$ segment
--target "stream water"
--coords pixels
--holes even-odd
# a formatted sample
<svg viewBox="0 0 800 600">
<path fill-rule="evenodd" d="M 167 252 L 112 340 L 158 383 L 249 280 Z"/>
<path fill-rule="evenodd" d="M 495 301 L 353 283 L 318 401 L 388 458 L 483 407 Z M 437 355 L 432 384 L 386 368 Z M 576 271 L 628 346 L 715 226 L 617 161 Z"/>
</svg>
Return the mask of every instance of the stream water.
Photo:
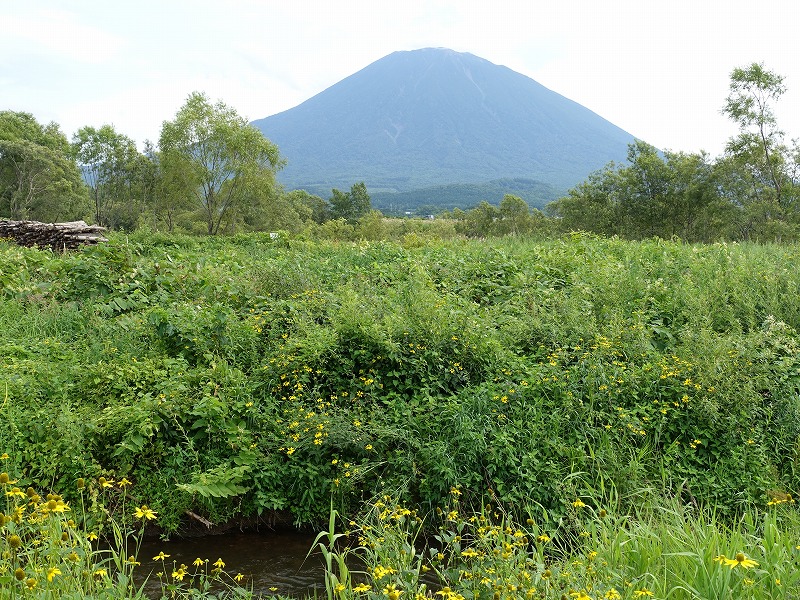
<svg viewBox="0 0 800 600">
<path fill-rule="evenodd" d="M 136 568 L 140 574 L 151 574 L 144 589 L 149 598 L 159 598 L 161 587 L 157 573 L 164 572 L 164 582 L 171 582 L 173 569 L 183 564 L 188 566 L 188 572 L 194 572 L 195 568 L 192 564 L 197 558 L 208 559 L 209 566 L 220 558 L 225 562 L 225 571 L 233 576 L 241 572 L 245 577 L 241 585 L 258 593 L 267 595 L 278 594 L 298 597 L 313 596 L 316 589 L 318 596 L 324 596 L 324 572 L 321 554 L 316 551 L 308 556 L 314 540 L 314 534 L 292 530 L 261 532 L 237 532 L 164 542 L 160 541 L 144 541 L 137 556 L 142 565 Z M 170 556 L 164 562 L 152 560 L 160 551 Z"/>
</svg>

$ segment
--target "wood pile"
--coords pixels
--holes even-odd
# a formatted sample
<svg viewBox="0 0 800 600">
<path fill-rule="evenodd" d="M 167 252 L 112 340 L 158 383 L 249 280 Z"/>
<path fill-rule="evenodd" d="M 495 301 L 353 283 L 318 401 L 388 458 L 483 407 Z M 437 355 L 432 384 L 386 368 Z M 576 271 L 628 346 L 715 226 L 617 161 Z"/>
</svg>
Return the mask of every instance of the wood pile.
<svg viewBox="0 0 800 600">
<path fill-rule="evenodd" d="M 45 223 L 34 221 L 22 221 L 0 220 L 0 238 L 8 238 L 14 240 L 18 245 L 32 247 L 32 246 L 49 247 L 55 251 L 62 251 L 68 249 L 75 249 L 84 244 L 91 245 L 108 241 L 100 234 L 106 229 L 100 226 L 88 225 L 83 221 L 79 221 L 59 223 Z"/>
</svg>

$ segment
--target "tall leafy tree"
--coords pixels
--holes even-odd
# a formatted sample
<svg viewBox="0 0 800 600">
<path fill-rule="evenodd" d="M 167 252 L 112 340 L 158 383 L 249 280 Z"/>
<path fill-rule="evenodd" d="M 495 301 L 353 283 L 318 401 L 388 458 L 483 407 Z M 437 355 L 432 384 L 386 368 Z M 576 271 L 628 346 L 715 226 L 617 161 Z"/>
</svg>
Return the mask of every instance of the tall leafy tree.
<svg viewBox="0 0 800 600">
<path fill-rule="evenodd" d="M 710 242 L 716 239 L 731 237 L 731 228 L 737 216 L 737 209 L 723 196 L 721 181 L 716 166 L 705 153 L 665 152 L 665 161 L 669 179 L 669 189 L 665 211 L 665 224 L 663 237 L 677 236 L 687 241 Z"/>
<path fill-rule="evenodd" d="M 350 192 L 343 192 L 337 189 L 332 189 L 332 196 L 329 201 L 331 217 L 335 219 L 344 219 L 350 224 L 354 224 L 371 210 L 371 200 L 364 182 L 360 182 L 351 186 Z"/>
<path fill-rule="evenodd" d="M 268 140 L 233 109 L 221 102 L 212 104 L 204 93 L 193 92 L 174 119 L 163 124 L 159 144 L 164 175 L 176 185 L 181 183 L 181 193 L 197 207 L 204 220 L 208 234 L 217 234 L 223 224 L 231 222 L 246 204 L 253 202 L 254 182 L 261 188 L 258 194 L 273 195 L 276 184 L 275 173 L 283 164 L 277 146 Z"/>
<path fill-rule="evenodd" d="M 520 197 L 510 194 L 505 194 L 499 205 L 500 221 L 496 224 L 497 232 L 503 234 L 517 235 L 529 232 L 533 225 L 533 220 L 530 213 L 529 205 Z"/>
<path fill-rule="evenodd" d="M 114 227 L 119 225 L 121 221 L 131 221 L 130 216 L 136 214 L 141 207 L 143 191 L 141 185 L 147 177 L 148 159 L 139 153 L 134 142 L 128 137 L 119 133 L 110 125 L 104 125 L 98 129 L 88 126 L 78 130 L 72 140 L 72 148 L 75 156 L 80 164 L 94 204 L 95 221 L 101 225 Z M 128 218 L 121 217 L 127 214 Z"/>
<path fill-rule="evenodd" d="M 569 231 L 588 231 L 606 235 L 623 234 L 619 214 L 618 191 L 620 187 L 620 178 L 617 167 L 613 162 L 602 169 L 591 173 L 585 181 L 567 191 L 567 195 L 547 205 L 546 210 L 548 214 L 556 219 L 562 229 Z"/>
<path fill-rule="evenodd" d="M 631 237 L 643 238 L 659 235 L 664 236 L 664 230 L 670 217 L 671 178 L 672 174 L 664 159 L 656 148 L 639 139 L 628 146 L 628 165 L 619 170 L 620 179 L 617 198 L 620 204 L 620 215 L 625 229 Z"/>
<path fill-rule="evenodd" d="M 78 168 L 70 153 L 69 143 L 57 124 L 40 125 L 30 113 L 7 111 L 0 111 L 0 213 L 13 219 L 32 219 L 45 221 L 62 220 L 75 218 L 83 214 L 86 192 Z"/>
<path fill-rule="evenodd" d="M 783 76 L 767 69 L 762 63 L 754 63 L 746 67 L 733 69 L 730 81 L 730 92 L 721 111 L 739 126 L 739 133 L 730 139 L 726 147 L 726 161 L 741 173 L 736 179 L 740 196 L 739 200 L 745 213 L 743 233 L 747 237 L 758 236 L 775 229 L 775 222 L 797 221 L 799 191 L 796 178 L 798 170 L 798 151 L 796 144 L 788 145 L 784 133 L 778 125 L 774 110 L 775 106 L 786 90 Z"/>
<path fill-rule="evenodd" d="M 762 63 L 754 63 L 747 67 L 734 69 L 731 75 L 730 92 L 722 112 L 734 121 L 739 127 L 740 133 L 730 140 L 726 148 L 729 154 L 740 157 L 750 167 L 752 176 L 762 184 L 770 187 L 779 205 L 785 197 L 787 180 L 785 170 L 787 154 L 783 139 L 785 134 L 779 129 L 774 112 L 774 105 L 786 91 L 783 77 L 766 69 Z"/>
</svg>

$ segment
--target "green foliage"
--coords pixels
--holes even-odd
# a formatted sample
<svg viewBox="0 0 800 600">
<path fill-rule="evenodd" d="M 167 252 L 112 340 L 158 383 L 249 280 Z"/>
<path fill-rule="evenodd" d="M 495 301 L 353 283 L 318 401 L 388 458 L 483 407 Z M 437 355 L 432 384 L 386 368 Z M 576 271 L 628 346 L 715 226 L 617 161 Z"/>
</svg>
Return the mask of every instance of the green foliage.
<svg viewBox="0 0 800 600">
<path fill-rule="evenodd" d="M 149 198 L 147 192 L 153 193 L 155 185 L 152 164 L 148 158 L 139 154 L 134 142 L 126 136 L 116 132 L 113 126 L 105 125 L 100 128 L 82 127 L 73 137 L 71 150 L 82 168 L 94 205 L 94 218 L 96 223 L 109 227 L 131 229 L 136 227 L 136 214 L 144 209 Z"/>
<path fill-rule="evenodd" d="M 249 469 L 247 465 L 232 468 L 227 465 L 214 468 L 206 472 L 194 475 L 191 483 L 178 484 L 177 488 L 190 494 L 198 494 L 206 498 L 227 498 L 237 496 L 247 492 L 249 488 L 240 485 Z"/>
<path fill-rule="evenodd" d="M 19 220 L 26 219 L 49 221 L 60 219 L 67 220 L 81 215 L 86 207 L 86 191 L 76 164 L 70 153 L 66 138 L 55 123 L 43 126 L 27 113 L 0 110 L 0 215 Z"/>
<path fill-rule="evenodd" d="M 455 221 L 454 230 L 468 237 L 475 237 L 542 234 L 549 232 L 552 228 L 550 224 L 541 212 L 535 209 L 532 213 L 527 203 L 517 196 L 505 194 L 498 208 L 483 200 L 477 207 L 466 211 L 454 210 L 451 215 Z"/>
<path fill-rule="evenodd" d="M 334 219 L 345 219 L 349 224 L 354 225 L 361 218 L 368 214 L 371 208 L 370 198 L 366 186 L 362 181 L 352 185 L 350 192 L 342 192 L 337 189 L 332 189 L 332 196 L 329 201 L 331 217 Z"/>
<path fill-rule="evenodd" d="M 164 122 L 159 143 L 162 156 L 162 169 L 175 185 L 182 183 L 181 195 L 195 204 L 204 217 L 208 234 L 218 234 L 240 209 L 263 201 L 274 193 L 274 174 L 283 164 L 276 146 L 229 107 L 219 102 L 213 106 L 203 93 L 192 93 L 173 121 Z"/>
<path fill-rule="evenodd" d="M 735 235 L 732 229 L 737 209 L 721 195 L 722 179 L 706 155 L 668 152 L 663 153 L 642 141 L 629 145 L 628 165 L 608 165 L 602 170 L 592 174 L 586 181 L 571 190 L 568 195 L 551 204 L 547 210 L 559 220 L 559 226 L 564 230 L 586 230 L 608 235 L 620 235 L 627 238 L 640 239 L 656 236 L 668 239 L 676 237 L 692 242 L 706 242 Z"/>
<path fill-rule="evenodd" d="M 746 68 L 737 68 L 731 73 L 730 94 L 722 111 L 740 126 L 740 133 L 728 142 L 724 156 L 712 162 L 705 153 L 693 154 L 658 150 L 640 140 L 629 145 L 628 164 L 618 165 L 611 163 L 568 192 L 566 196 L 550 204 L 548 211 L 565 231 L 581 230 L 636 239 L 656 236 L 668 239 L 674 236 L 694 243 L 728 239 L 791 241 L 798 237 L 796 172 L 797 168 L 797 143 L 787 144 L 775 118 L 773 105 L 786 90 L 781 76 L 766 69 L 763 64 L 753 64 Z"/>
<path fill-rule="evenodd" d="M 795 230 L 780 226 L 788 221 L 796 227 L 797 221 L 794 215 L 799 194 L 795 180 L 797 165 L 797 145 L 794 141 L 791 148 L 784 140 L 784 134 L 779 128 L 774 112 L 774 105 L 786 91 L 782 76 L 768 70 L 760 63 L 754 63 L 745 68 L 735 68 L 731 74 L 730 92 L 722 111 L 740 127 L 740 133 L 729 141 L 726 150 L 728 165 L 735 165 L 738 187 L 736 201 L 742 205 L 745 216 L 742 233 L 746 239 L 759 239 L 765 236 L 774 239 L 783 239 L 788 235 L 796 235 Z M 776 231 L 772 231 L 776 224 L 780 228 Z"/>
<path fill-rule="evenodd" d="M 355 510 L 365 498 L 388 492 L 421 510 L 435 508 L 453 486 L 472 498 L 489 490 L 513 519 L 533 503 L 548 511 L 548 527 L 569 515 L 571 499 L 612 485 L 618 491 L 617 508 L 624 512 L 636 504 L 637 490 L 649 487 L 686 502 L 714 506 L 720 519 L 731 519 L 768 501 L 771 493 L 798 493 L 799 477 L 800 303 L 797 247 L 744 244 L 693 246 L 659 240 L 629 242 L 580 234 L 536 242 L 516 235 L 489 241 L 426 242 L 423 229 L 406 231 L 404 242 L 319 242 L 257 233 L 217 239 L 136 234 L 65 256 L 0 244 L 0 406 L 0 433 L 24 486 L 45 483 L 67 489 L 76 476 L 125 476 L 135 481 L 141 500 L 156 509 L 165 532 L 179 531 L 186 510 L 215 522 L 291 509 L 297 522 L 318 523 L 328 515 L 331 499 L 342 512 Z M 363 237 L 376 222 L 368 217 L 355 227 L 331 220 Z"/>
<path fill-rule="evenodd" d="M 31 486 L 22 492 L 15 471 L 0 472 L 0 489 L 4 497 L 0 519 L 0 599 L 29 598 L 45 599 L 58 598 L 145 598 L 146 574 L 139 575 L 144 557 L 140 556 L 140 547 L 147 527 L 159 519 L 157 512 L 144 504 L 134 504 L 137 494 L 127 477 L 117 481 L 103 477 L 88 479 L 80 477 L 71 482 L 70 489 L 75 489 L 77 498 L 72 506 L 57 493 L 49 492 L 44 498 Z M 214 564 L 199 558 L 191 566 L 174 564 L 171 573 L 166 568 L 158 575 L 162 597 L 180 598 L 217 597 L 249 598 L 253 595 L 239 585 L 244 576 L 226 573 L 220 557 Z M 13 458 L 4 452 L 0 457 L 2 468 Z M 162 551 L 152 561 L 163 561 L 170 556 Z"/>
</svg>

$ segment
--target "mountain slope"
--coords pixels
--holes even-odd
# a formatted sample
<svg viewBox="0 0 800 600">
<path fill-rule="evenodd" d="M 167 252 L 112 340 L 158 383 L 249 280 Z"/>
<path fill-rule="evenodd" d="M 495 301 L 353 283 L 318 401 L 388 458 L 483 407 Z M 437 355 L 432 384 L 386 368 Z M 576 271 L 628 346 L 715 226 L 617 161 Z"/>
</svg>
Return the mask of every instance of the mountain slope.
<svg viewBox="0 0 800 600">
<path fill-rule="evenodd" d="M 370 191 L 391 190 L 405 191 L 428 186 L 521 177 L 540 181 L 565 190 L 611 160 L 623 160 L 634 137 L 580 105 L 548 89 L 528 77 L 475 56 L 446 49 L 430 48 L 390 54 L 289 110 L 252 123 L 277 145 L 289 162 L 278 178 L 288 187 L 304 187 L 312 191 L 329 191 L 331 187 L 347 187 L 357 181 L 365 181 Z"/>
</svg>

